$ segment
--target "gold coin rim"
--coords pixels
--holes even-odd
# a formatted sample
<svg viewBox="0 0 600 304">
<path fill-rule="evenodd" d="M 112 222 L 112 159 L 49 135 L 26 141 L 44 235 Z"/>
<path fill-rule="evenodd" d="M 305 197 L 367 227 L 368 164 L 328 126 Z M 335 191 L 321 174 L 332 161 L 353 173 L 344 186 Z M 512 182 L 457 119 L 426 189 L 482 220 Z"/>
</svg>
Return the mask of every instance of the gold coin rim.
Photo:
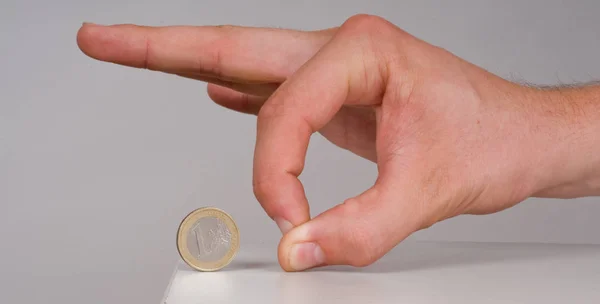
<svg viewBox="0 0 600 304">
<path fill-rule="evenodd" d="M 207 272 L 219 270 L 228 265 L 234 258 L 239 248 L 239 231 L 237 226 L 231 215 L 220 209 L 215 207 L 202 207 L 190 212 L 180 223 L 177 233 L 177 249 L 180 256 L 184 261 L 187 264 L 194 269 Z M 193 224 L 198 220 L 205 217 L 215 217 L 223 221 L 227 226 L 231 233 L 231 247 L 225 256 L 217 261 L 209 262 L 200 261 L 192 256 L 189 250 L 187 242 L 187 233 Z"/>
</svg>

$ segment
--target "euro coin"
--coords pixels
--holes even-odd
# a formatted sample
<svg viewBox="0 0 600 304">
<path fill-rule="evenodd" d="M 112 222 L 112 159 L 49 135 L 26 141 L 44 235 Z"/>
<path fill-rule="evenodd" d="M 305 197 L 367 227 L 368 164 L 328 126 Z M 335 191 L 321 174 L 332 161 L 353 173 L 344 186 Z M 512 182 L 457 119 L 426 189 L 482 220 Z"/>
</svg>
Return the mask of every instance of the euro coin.
<svg viewBox="0 0 600 304">
<path fill-rule="evenodd" d="M 177 234 L 177 247 L 179 254 L 185 263 L 196 270 L 203 271 L 216 271 L 221 269 L 228 265 L 234 258 L 239 248 L 239 231 L 232 217 L 222 210 L 212 207 L 205 207 L 194 210 L 183 219 L 179 227 Z"/>
</svg>

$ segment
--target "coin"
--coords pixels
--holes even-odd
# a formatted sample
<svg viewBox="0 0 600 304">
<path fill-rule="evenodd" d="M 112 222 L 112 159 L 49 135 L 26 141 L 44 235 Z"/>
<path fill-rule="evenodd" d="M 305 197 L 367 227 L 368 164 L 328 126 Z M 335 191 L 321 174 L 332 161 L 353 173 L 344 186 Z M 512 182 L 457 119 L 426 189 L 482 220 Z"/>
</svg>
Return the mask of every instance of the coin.
<svg viewBox="0 0 600 304">
<path fill-rule="evenodd" d="M 212 207 L 203 207 L 193 211 L 182 220 L 177 233 L 177 249 L 182 259 L 191 267 L 200 271 L 215 271 L 221 269 L 229 264 L 233 259 L 239 248 L 239 231 L 232 217 L 222 210 Z"/>
</svg>

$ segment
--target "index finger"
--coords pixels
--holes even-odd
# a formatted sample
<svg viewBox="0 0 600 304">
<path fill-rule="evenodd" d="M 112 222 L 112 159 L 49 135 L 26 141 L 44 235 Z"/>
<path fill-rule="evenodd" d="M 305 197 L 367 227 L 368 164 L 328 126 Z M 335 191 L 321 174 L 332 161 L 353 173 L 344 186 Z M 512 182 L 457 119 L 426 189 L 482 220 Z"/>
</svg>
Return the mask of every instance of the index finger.
<svg viewBox="0 0 600 304">
<path fill-rule="evenodd" d="M 77 35 L 78 46 L 88 56 L 100 60 L 138 68 L 143 68 L 177 74 L 195 73 L 199 75 L 215 77 L 230 81 L 251 82 L 281 82 L 310 57 L 328 40 L 330 35 L 329 31 L 309 32 L 279 29 L 226 26 L 174 26 L 154 27 L 125 24 L 106 26 L 85 23 L 80 29 Z"/>
</svg>

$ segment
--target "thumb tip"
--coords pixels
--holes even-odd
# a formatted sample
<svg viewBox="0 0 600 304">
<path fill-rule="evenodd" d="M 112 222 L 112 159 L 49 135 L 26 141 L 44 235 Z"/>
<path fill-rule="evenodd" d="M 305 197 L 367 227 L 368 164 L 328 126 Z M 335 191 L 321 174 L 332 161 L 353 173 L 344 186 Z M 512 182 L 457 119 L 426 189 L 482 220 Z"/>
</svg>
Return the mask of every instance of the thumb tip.
<svg viewBox="0 0 600 304">
<path fill-rule="evenodd" d="M 324 255 L 322 250 L 318 245 L 313 235 L 310 234 L 312 221 L 310 221 L 293 228 L 286 233 L 281 240 L 278 247 L 278 258 L 280 266 L 286 271 L 300 271 L 309 268 L 311 263 L 306 259 L 312 259 L 312 255 L 316 254 L 317 262 L 322 263 L 324 259 Z"/>
</svg>

